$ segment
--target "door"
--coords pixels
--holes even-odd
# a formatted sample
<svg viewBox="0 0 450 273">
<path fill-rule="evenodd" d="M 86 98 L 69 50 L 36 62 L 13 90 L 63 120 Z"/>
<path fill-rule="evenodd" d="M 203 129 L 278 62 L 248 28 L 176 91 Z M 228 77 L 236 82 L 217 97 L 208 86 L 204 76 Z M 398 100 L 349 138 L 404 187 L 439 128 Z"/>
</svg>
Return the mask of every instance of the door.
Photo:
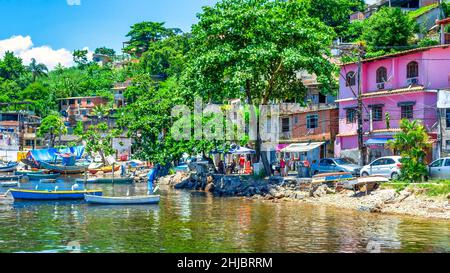
<svg viewBox="0 0 450 273">
<path fill-rule="evenodd" d="M 370 164 L 370 175 L 379 175 L 380 173 L 380 166 L 383 164 L 384 160 L 383 158 L 376 160 Z"/>
<path fill-rule="evenodd" d="M 379 167 L 379 174 L 384 176 L 388 178 L 391 178 L 391 175 L 394 170 L 394 169 L 396 166 L 396 162 L 391 158 L 385 158 L 382 162 L 382 163 Z"/>
<path fill-rule="evenodd" d="M 450 158 L 446 158 L 448 159 L 445 159 L 444 166 L 442 167 L 441 174 L 442 178 L 448 179 L 449 177 L 450 179 Z"/>
<path fill-rule="evenodd" d="M 438 159 L 429 165 L 429 169 L 431 179 L 432 178 L 441 178 L 442 176 L 442 165 L 444 160 L 442 159 Z"/>
</svg>

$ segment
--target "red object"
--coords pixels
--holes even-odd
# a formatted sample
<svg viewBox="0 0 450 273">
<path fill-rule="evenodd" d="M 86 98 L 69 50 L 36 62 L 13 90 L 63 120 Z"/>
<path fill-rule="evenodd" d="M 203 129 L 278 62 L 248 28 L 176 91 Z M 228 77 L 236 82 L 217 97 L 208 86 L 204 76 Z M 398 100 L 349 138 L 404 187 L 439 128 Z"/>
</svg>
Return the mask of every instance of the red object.
<svg viewBox="0 0 450 273">
<path fill-rule="evenodd" d="M 244 166 L 245 164 L 245 159 L 242 155 L 239 160 L 239 164 L 240 166 Z"/>
<path fill-rule="evenodd" d="M 121 155 L 120 158 L 121 161 L 127 161 L 128 159 L 128 155 L 124 154 L 126 155 Z"/>
<path fill-rule="evenodd" d="M 310 166 L 310 164 L 308 160 L 306 160 L 303 162 L 305 167 L 309 168 Z"/>
<path fill-rule="evenodd" d="M 280 162 L 280 168 L 284 168 L 285 167 L 285 163 L 284 159 L 281 159 Z"/>
<path fill-rule="evenodd" d="M 397 167 L 400 168 L 401 168 L 402 164 L 401 163 L 397 163 Z"/>
</svg>

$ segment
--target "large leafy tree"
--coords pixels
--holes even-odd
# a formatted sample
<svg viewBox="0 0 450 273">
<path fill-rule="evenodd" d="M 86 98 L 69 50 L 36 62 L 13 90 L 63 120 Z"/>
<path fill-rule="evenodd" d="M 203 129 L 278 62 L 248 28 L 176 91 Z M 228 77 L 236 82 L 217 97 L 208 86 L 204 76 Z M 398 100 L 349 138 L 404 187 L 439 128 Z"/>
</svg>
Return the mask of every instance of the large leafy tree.
<svg viewBox="0 0 450 273">
<path fill-rule="evenodd" d="M 116 53 L 114 49 L 109 48 L 105 47 L 98 47 L 100 48 L 96 48 L 94 52 L 95 54 L 99 54 L 106 55 L 110 57 L 116 56 L 115 55 Z"/>
<path fill-rule="evenodd" d="M 410 40 L 413 36 L 414 32 L 417 28 L 417 23 L 406 14 L 402 12 L 400 8 L 392 8 L 384 7 L 367 19 L 364 24 L 362 39 L 366 41 L 370 51 L 383 50 L 388 51 L 392 49 L 397 50 L 401 50 L 401 47 L 408 46 Z"/>
<path fill-rule="evenodd" d="M 126 36 L 130 39 L 127 46 L 124 50 L 129 53 L 134 55 L 140 57 L 142 53 L 147 51 L 151 42 L 155 42 L 174 35 L 182 31 L 178 29 L 167 28 L 164 26 L 165 22 L 149 22 L 145 21 L 138 23 L 134 24 L 129 32 Z"/>
<path fill-rule="evenodd" d="M 297 77 L 297 71 L 303 70 L 316 75 L 318 80 L 322 84 L 324 91 L 330 91 L 335 83 L 333 76 L 335 68 L 326 57 L 330 55 L 329 49 L 333 36 L 333 30 L 317 19 L 309 16 L 307 6 L 303 1 L 280 1 L 258 0 L 253 1 L 237 0 L 224 0 L 211 7 L 204 7 L 203 12 L 199 15 L 199 23 L 192 27 L 192 48 L 188 57 L 190 60 L 183 76 L 184 90 L 191 94 L 196 94 L 210 101 L 221 101 L 231 98 L 241 98 L 251 104 L 267 104 L 271 102 L 299 98 L 304 96 L 306 89 Z M 260 133 L 257 129 L 256 151 L 258 161 L 260 156 L 261 144 Z M 268 162 L 263 158 L 267 171 Z"/>
<path fill-rule="evenodd" d="M 38 130 L 38 136 L 43 137 L 47 137 L 49 138 L 51 147 L 54 147 L 56 138 L 67 133 L 67 129 L 63 121 L 59 116 L 54 114 L 50 114 L 41 121 L 41 124 Z"/>
<path fill-rule="evenodd" d="M 110 155 L 114 154 L 114 150 L 112 146 L 112 142 L 113 138 L 121 134 L 118 129 L 110 129 L 106 123 L 100 123 L 97 125 L 91 125 L 86 132 L 82 135 L 82 139 L 86 144 L 86 152 L 90 153 L 93 157 L 96 152 L 100 155 L 104 164 L 106 164 L 106 157 Z"/>
<path fill-rule="evenodd" d="M 35 82 L 37 78 L 42 77 L 47 77 L 48 69 L 45 64 L 41 63 L 37 63 L 36 59 L 32 57 L 31 62 L 27 67 L 28 71 L 32 74 L 32 81 Z"/>
<path fill-rule="evenodd" d="M 81 49 L 83 50 L 76 50 L 72 53 L 73 57 L 73 61 L 77 64 L 79 68 L 83 68 L 89 63 L 88 56 L 88 50 L 87 50 Z"/>
<path fill-rule="evenodd" d="M 14 56 L 14 53 L 12 52 L 7 51 L 4 56 L 2 60 L 0 60 L 0 77 L 9 80 L 19 80 L 19 79 L 25 72 L 26 71 L 21 58 Z"/>
<path fill-rule="evenodd" d="M 404 159 L 402 162 L 401 173 L 400 179 L 410 182 L 417 182 L 427 175 L 427 168 L 424 162 L 426 152 L 431 146 L 425 127 L 417 120 L 411 121 L 402 118 L 400 125 L 401 131 L 394 136 L 394 140 L 389 142 L 390 147 L 398 151 Z"/>
</svg>

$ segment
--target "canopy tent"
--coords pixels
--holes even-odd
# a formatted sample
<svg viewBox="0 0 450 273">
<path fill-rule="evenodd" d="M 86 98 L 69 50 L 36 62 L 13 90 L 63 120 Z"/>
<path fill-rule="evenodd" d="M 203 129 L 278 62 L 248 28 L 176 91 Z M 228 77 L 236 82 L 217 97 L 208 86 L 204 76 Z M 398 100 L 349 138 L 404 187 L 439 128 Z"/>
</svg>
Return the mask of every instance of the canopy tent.
<svg viewBox="0 0 450 273">
<path fill-rule="evenodd" d="M 245 147 L 238 147 L 234 149 L 230 149 L 228 152 L 228 154 L 254 154 L 256 153 L 255 150 L 250 149 Z"/>
<path fill-rule="evenodd" d="M 377 146 L 384 146 L 388 141 L 394 139 L 392 138 L 371 138 L 366 141 L 366 145 L 368 146 L 372 145 Z"/>
<path fill-rule="evenodd" d="M 281 152 L 287 153 L 291 153 L 308 152 L 317 148 L 324 144 L 326 142 L 311 142 L 307 143 L 298 143 L 292 144 L 282 149 L 281 148 Z"/>
</svg>

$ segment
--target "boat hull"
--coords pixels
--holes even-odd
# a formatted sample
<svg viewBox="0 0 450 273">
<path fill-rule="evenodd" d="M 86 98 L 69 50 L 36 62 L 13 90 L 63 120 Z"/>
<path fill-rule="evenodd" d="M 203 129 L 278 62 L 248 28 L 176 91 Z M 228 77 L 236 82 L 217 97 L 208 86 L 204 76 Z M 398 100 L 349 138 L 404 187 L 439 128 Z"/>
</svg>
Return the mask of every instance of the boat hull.
<svg viewBox="0 0 450 273">
<path fill-rule="evenodd" d="M 3 187 L 17 187 L 19 184 L 19 182 L 0 182 L 0 186 Z"/>
<path fill-rule="evenodd" d="M 47 179 L 55 179 L 60 176 L 60 173 L 55 173 L 57 174 L 29 174 L 27 175 L 30 180 L 34 180 Z"/>
<path fill-rule="evenodd" d="M 78 183 L 83 183 L 85 182 L 89 184 L 132 184 L 134 181 L 134 179 L 130 177 L 117 177 L 119 178 L 114 178 L 114 180 L 111 178 L 90 178 L 85 181 L 84 179 L 76 179 L 75 182 Z"/>
<path fill-rule="evenodd" d="M 99 172 L 107 173 L 111 173 L 112 171 L 112 166 L 108 166 L 104 167 L 96 169 L 92 169 L 88 170 L 91 174 L 95 174 Z M 115 172 L 119 170 L 120 169 L 120 165 L 116 165 L 114 169 Z"/>
<path fill-rule="evenodd" d="M 0 172 L 12 172 L 16 171 L 17 167 L 18 167 L 18 163 L 14 163 L 16 164 L 13 164 L 9 166 L 0 167 Z"/>
<path fill-rule="evenodd" d="M 14 200 L 80 200 L 84 199 L 84 195 L 87 194 L 97 196 L 101 196 L 103 191 L 97 190 L 90 190 L 68 191 L 53 191 L 31 190 L 27 190 L 11 189 L 10 192 Z"/>
<path fill-rule="evenodd" d="M 22 175 L 37 174 L 42 174 L 45 172 L 42 170 L 38 170 L 40 171 L 15 171 L 15 175 Z"/>
<path fill-rule="evenodd" d="M 141 196 L 123 197 L 112 197 L 98 196 L 87 194 L 85 196 L 85 201 L 90 204 L 111 205 L 131 205 L 154 204 L 158 204 L 160 200 L 160 196 L 158 195 Z"/>
<path fill-rule="evenodd" d="M 84 172 L 86 167 L 84 166 L 75 166 L 55 165 L 47 163 L 42 161 L 41 163 L 40 161 L 40 166 L 43 168 L 50 170 L 50 171 L 62 174 L 79 174 Z"/>
</svg>

